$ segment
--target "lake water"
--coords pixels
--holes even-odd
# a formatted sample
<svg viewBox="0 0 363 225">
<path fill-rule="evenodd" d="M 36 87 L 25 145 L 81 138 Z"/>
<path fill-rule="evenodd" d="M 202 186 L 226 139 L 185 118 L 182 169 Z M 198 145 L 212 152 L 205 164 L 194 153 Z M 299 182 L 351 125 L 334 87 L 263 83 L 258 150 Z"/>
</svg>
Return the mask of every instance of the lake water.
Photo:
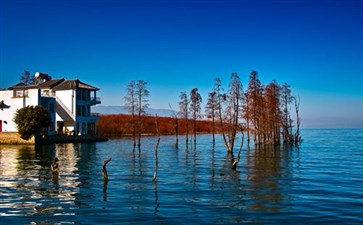
<svg viewBox="0 0 363 225">
<path fill-rule="evenodd" d="M 155 137 L 146 137 L 142 139 L 142 148 L 133 150 L 131 139 L 112 139 L 107 142 L 79 144 L 63 144 L 39 146 L 0 146 L 0 224 L 121 224 L 236 224 L 240 223 L 261 224 L 363 224 L 363 129 L 344 129 L 332 130 L 304 129 L 302 133 L 304 141 L 299 148 L 266 148 L 244 147 L 241 156 L 241 160 L 236 171 L 231 169 L 231 160 L 219 136 L 214 147 L 210 135 L 199 135 L 196 146 L 190 144 L 186 146 L 182 136 L 177 149 L 174 144 L 174 136 L 162 136 L 158 150 L 158 159 L 157 182 L 152 181 L 155 165 Z M 56 155 L 60 160 L 60 173 L 58 179 L 53 179 L 50 169 L 51 162 Z M 110 180 L 105 184 L 102 177 L 102 161 L 111 156 L 112 160 L 107 166 Z"/>
</svg>

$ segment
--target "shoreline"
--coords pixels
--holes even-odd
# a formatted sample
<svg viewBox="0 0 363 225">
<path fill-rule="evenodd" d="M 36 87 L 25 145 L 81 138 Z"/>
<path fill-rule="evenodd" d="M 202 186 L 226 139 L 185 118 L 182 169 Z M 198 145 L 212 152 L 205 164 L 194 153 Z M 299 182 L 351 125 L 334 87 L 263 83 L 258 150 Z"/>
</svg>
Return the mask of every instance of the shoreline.
<svg viewBox="0 0 363 225">
<path fill-rule="evenodd" d="M 22 139 L 18 133 L 14 132 L 1 132 L 0 135 L 0 144 L 13 145 L 28 145 L 47 144 L 68 143 L 92 142 L 94 142 L 108 141 L 108 138 L 100 136 L 92 135 L 72 136 L 62 135 L 58 135 L 42 137 L 33 137 L 28 140 L 26 140 Z"/>
</svg>

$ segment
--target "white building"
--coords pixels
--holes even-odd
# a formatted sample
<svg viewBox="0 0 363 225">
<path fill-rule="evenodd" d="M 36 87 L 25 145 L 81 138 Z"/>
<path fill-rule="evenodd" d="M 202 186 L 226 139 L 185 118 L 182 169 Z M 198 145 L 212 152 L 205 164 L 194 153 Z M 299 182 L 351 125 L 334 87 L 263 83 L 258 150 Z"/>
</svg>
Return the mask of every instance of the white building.
<svg viewBox="0 0 363 225">
<path fill-rule="evenodd" d="M 42 79 L 35 85 L 27 85 L 20 83 L 11 87 L 6 90 L 0 90 L 0 132 L 17 132 L 16 124 L 12 121 L 17 110 L 24 107 L 34 105 L 32 106 L 40 105 L 44 106 L 50 114 L 52 123 L 48 130 L 48 135 L 61 134 L 73 134 L 75 135 L 96 134 L 96 123 L 99 117 L 91 113 L 91 106 L 101 103 L 99 98 L 96 94 L 99 89 L 78 80 L 53 79 Z"/>
</svg>

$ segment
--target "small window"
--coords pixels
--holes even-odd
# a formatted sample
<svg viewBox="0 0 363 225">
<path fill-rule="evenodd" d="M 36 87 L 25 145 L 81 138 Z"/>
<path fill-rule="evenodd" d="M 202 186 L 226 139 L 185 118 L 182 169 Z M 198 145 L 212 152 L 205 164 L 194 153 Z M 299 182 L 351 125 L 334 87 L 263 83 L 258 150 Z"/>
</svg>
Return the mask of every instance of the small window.
<svg viewBox="0 0 363 225">
<path fill-rule="evenodd" d="M 28 90 L 15 90 L 14 93 L 14 97 L 28 97 Z"/>
<path fill-rule="evenodd" d="M 82 106 L 82 116 L 86 116 L 86 107 L 84 106 Z"/>
<path fill-rule="evenodd" d="M 91 135 L 95 134 L 95 123 L 88 123 L 88 134 Z"/>
<path fill-rule="evenodd" d="M 81 116 L 81 106 L 79 105 L 77 105 L 77 110 L 76 114 L 77 116 Z"/>
<path fill-rule="evenodd" d="M 54 113 L 55 110 L 54 103 L 50 103 L 49 106 L 49 111 L 52 113 Z"/>
<path fill-rule="evenodd" d="M 52 120 L 49 128 L 50 131 L 54 131 L 54 124 Z"/>
</svg>

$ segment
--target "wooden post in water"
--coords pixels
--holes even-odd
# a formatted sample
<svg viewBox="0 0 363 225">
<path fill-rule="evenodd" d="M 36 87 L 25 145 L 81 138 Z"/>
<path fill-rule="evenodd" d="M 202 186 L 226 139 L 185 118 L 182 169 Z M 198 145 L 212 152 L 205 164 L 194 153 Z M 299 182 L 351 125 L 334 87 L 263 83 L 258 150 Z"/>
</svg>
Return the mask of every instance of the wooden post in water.
<svg viewBox="0 0 363 225">
<path fill-rule="evenodd" d="M 111 158 L 108 159 L 103 161 L 102 169 L 103 175 L 103 177 L 104 181 L 108 181 L 108 175 L 106 167 L 107 163 L 108 163 L 113 159 Z"/>
<path fill-rule="evenodd" d="M 55 183 L 56 182 L 58 181 L 59 169 L 59 160 L 56 156 L 53 161 L 51 166 L 52 174 L 52 179 Z"/>
<path fill-rule="evenodd" d="M 59 159 L 56 157 L 55 157 L 51 166 L 51 169 L 53 173 L 58 173 L 59 171 Z"/>
</svg>

